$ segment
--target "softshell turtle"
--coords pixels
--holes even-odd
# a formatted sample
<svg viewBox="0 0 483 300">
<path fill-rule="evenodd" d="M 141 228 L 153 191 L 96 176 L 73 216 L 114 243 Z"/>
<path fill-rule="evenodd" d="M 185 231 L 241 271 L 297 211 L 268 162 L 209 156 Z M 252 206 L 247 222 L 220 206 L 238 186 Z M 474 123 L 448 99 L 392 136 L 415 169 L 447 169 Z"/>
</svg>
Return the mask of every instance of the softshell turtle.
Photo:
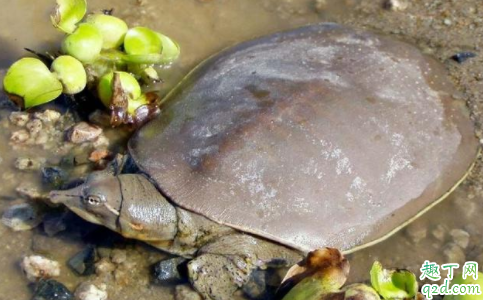
<svg viewBox="0 0 483 300">
<path fill-rule="evenodd" d="M 465 103 L 452 97 L 456 91 L 438 62 L 422 54 L 413 46 L 390 38 L 333 24 L 319 24 L 279 33 L 243 43 L 208 59 L 196 68 L 166 97 L 161 114 L 138 131 L 129 142 L 129 152 L 140 173 L 108 176 L 104 173 L 94 173 L 80 186 L 71 190 L 52 192 L 52 201 L 64 204 L 86 220 L 103 225 L 127 237 L 143 240 L 165 251 L 193 258 L 189 265 L 189 274 L 194 287 L 207 298 L 232 300 L 234 291 L 245 283 L 252 269 L 272 263 L 288 265 L 300 259 L 301 253 L 320 247 L 328 246 L 350 251 L 372 244 L 388 236 L 443 199 L 467 174 L 477 154 L 478 145 Z"/>
</svg>

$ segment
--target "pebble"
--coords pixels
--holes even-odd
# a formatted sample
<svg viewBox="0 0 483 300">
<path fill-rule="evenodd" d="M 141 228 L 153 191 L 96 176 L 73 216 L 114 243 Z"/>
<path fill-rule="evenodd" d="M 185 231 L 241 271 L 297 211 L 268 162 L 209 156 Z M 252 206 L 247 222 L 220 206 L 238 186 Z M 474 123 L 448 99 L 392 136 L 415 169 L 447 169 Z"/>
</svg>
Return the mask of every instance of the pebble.
<svg viewBox="0 0 483 300">
<path fill-rule="evenodd" d="M 91 275 L 95 273 L 95 263 L 97 259 L 97 255 L 96 250 L 93 246 L 89 246 L 84 249 L 76 254 L 71 258 L 67 261 L 68 266 L 78 275 L 83 276 Z"/>
<path fill-rule="evenodd" d="M 105 135 L 101 135 L 92 143 L 93 147 L 98 148 L 105 147 L 109 146 L 109 140 Z"/>
<path fill-rule="evenodd" d="M 468 247 L 469 242 L 470 238 L 470 234 L 464 230 L 460 229 L 454 229 L 450 231 L 450 234 L 452 238 L 454 243 L 455 243 L 462 248 L 465 249 Z"/>
<path fill-rule="evenodd" d="M 69 131 L 68 136 L 69 141 L 76 144 L 79 144 L 96 140 L 100 136 L 102 132 L 102 128 L 85 122 L 79 122 L 72 127 Z"/>
<path fill-rule="evenodd" d="M 423 239 L 426 238 L 427 234 L 427 225 L 422 222 L 412 222 L 406 229 L 406 233 L 409 237 L 414 243 L 417 243 Z"/>
<path fill-rule="evenodd" d="M 99 150 L 94 150 L 89 156 L 89 161 L 94 162 L 98 162 L 110 156 L 111 154 L 111 152 L 107 150 L 103 149 Z"/>
<path fill-rule="evenodd" d="M 94 112 L 90 114 L 88 118 L 90 122 L 96 125 L 103 127 L 110 127 L 110 120 L 111 118 L 109 114 L 101 110 L 95 110 Z"/>
<path fill-rule="evenodd" d="M 61 283 L 51 279 L 48 280 L 40 280 L 37 285 L 35 290 L 34 295 L 31 300 L 74 300 L 74 295 Z"/>
<path fill-rule="evenodd" d="M 384 8 L 388 10 L 397 11 L 403 11 L 407 9 L 409 5 L 409 3 L 405 0 L 386 0 L 383 5 Z"/>
<path fill-rule="evenodd" d="M 28 130 L 30 134 L 31 135 L 35 136 L 36 135 L 42 130 L 43 126 L 42 122 L 38 119 L 34 119 L 27 122 L 27 124 L 25 126 Z"/>
<path fill-rule="evenodd" d="M 60 275 L 60 266 L 57 261 L 51 260 L 39 255 L 33 255 L 24 257 L 21 263 L 21 268 L 25 273 L 28 280 L 34 282 L 41 278 L 47 278 L 56 277 Z"/>
<path fill-rule="evenodd" d="M 465 263 L 466 257 L 464 252 L 462 248 L 456 244 L 454 243 L 450 243 L 445 246 L 443 252 L 446 259 L 446 263 L 458 263 L 461 265 Z"/>
<path fill-rule="evenodd" d="M 41 167 L 42 180 L 43 182 L 52 186 L 55 188 L 59 188 L 60 187 L 64 184 L 67 179 L 67 176 L 65 172 L 61 169 L 57 167 L 43 167 L 42 169 Z"/>
<path fill-rule="evenodd" d="M 66 230 L 67 229 L 67 225 L 65 221 L 65 219 L 66 213 L 50 212 L 45 215 L 42 223 L 44 231 L 49 237 L 55 236 L 58 233 Z"/>
<path fill-rule="evenodd" d="M 10 141 L 16 144 L 18 144 L 26 142 L 30 137 L 30 135 L 27 130 L 23 129 L 21 130 L 20 130 L 13 132 L 11 136 Z"/>
<path fill-rule="evenodd" d="M 434 237 L 438 240 L 440 241 L 444 241 L 445 239 L 447 230 L 443 225 L 439 224 L 438 224 L 435 229 L 431 232 Z"/>
<path fill-rule="evenodd" d="M 179 283 L 184 281 L 185 277 L 181 274 L 180 270 L 180 266 L 187 260 L 181 257 L 180 257 L 173 258 L 162 260 L 154 264 L 153 268 L 154 272 L 154 277 L 157 282 L 162 284 L 166 284 Z"/>
<path fill-rule="evenodd" d="M 326 11 L 328 6 L 327 0 L 315 0 L 314 6 L 315 10 L 319 13 Z"/>
<path fill-rule="evenodd" d="M 450 58 L 461 64 L 462 63 L 471 58 L 473 58 L 477 56 L 475 53 L 471 52 L 459 52 Z"/>
<path fill-rule="evenodd" d="M 261 270 L 254 270 L 250 275 L 247 282 L 243 285 L 242 290 L 245 295 L 250 299 L 268 298 L 267 291 L 266 272 Z"/>
<path fill-rule="evenodd" d="M 201 295 L 191 288 L 190 286 L 186 285 L 177 285 L 175 288 L 175 300 L 202 300 L 202 299 Z"/>
<path fill-rule="evenodd" d="M 106 258 L 102 258 L 102 259 L 98 261 L 95 265 L 95 273 L 100 276 L 106 275 L 112 273 L 116 268 L 117 267 Z"/>
<path fill-rule="evenodd" d="M 107 288 L 104 284 L 99 286 L 99 287 L 93 284 L 88 282 L 84 282 L 78 286 L 74 294 L 76 300 L 107 300 L 108 296 L 106 289 Z"/>
<path fill-rule="evenodd" d="M 16 126 L 23 127 L 26 125 L 29 120 L 29 114 L 25 112 L 13 112 L 9 115 L 9 119 L 12 124 Z"/>
<path fill-rule="evenodd" d="M 43 214 L 37 206 L 32 205 L 28 203 L 22 203 L 8 207 L 3 214 L 1 219 L 2 223 L 10 228 L 15 231 L 21 231 L 30 230 L 36 227 L 41 223 L 43 218 Z"/>
<path fill-rule="evenodd" d="M 111 261 L 116 264 L 121 264 L 125 262 L 127 258 L 126 252 L 124 250 L 118 249 L 114 249 L 111 253 Z"/>
<path fill-rule="evenodd" d="M 20 157 L 16 159 L 14 163 L 14 167 L 19 170 L 38 170 L 45 164 L 46 160 L 45 158 L 39 157 L 34 158 L 26 157 Z"/>
<path fill-rule="evenodd" d="M 58 111 L 48 109 L 42 112 L 38 112 L 34 113 L 34 118 L 41 120 L 44 123 L 54 123 L 58 121 L 60 119 L 61 115 Z"/>
</svg>

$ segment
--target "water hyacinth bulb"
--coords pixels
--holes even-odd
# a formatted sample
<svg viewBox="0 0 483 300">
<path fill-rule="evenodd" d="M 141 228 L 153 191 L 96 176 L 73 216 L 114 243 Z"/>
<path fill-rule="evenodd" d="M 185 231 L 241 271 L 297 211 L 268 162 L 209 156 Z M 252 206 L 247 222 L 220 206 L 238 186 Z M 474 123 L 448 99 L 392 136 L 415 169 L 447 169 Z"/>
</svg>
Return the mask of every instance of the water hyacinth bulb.
<svg viewBox="0 0 483 300">
<path fill-rule="evenodd" d="M 162 42 L 157 33 L 148 28 L 144 27 L 135 27 L 127 31 L 124 40 L 124 48 L 127 54 L 132 55 L 158 54 L 161 54 L 162 49 Z"/>
<path fill-rule="evenodd" d="M 94 26 L 98 29 L 101 34 L 103 38 L 103 42 L 102 49 L 114 49 L 120 47 L 123 43 L 125 35 L 128 30 L 127 24 L 122 20 L 116 17 L 108 15 L 100 14 L 94 14 L 87 17 L 86 23 L 90 24 Z"/>
<path fill-rule="evenodd" d="M 61 95 L 63 88 L 62 84 L 55 75 L 51 73 L 47 66 L 41 61 L 35 58 L 22 58 L 11 66 L 8 70 L 3 82 L 5 91 L 12 96 L 12 100 L 22 107 L 28 108 L 46 103 L 53 100 Z"/>
<path fill-rule="evenodd" d="M 65 33 L 70 34 L 76 29 L 76 24 L 82 20 L 87 10 L 87 5 L 86 0 L 57 0 L 57 5 L 51 18 L 52 23 L 56 28 Z"/>
<path fill-rule="evenodd" d="M 76 94 L 82 91 L 85 87 L 87 83 L 87 77 L 86 72 L 81 62 L 73 57 L 68 55 L 64 55 L 56 58 L 53 62 L 51 66 L 51 70 L 57 77 L 61 82 L 63 86 L 63 92 L 67 94 Z"/>
<path fill-rule="evenodd" d="M 128 95 L 128 99 L 129 103 L 137 99 L 141 96 L 141 88 L 137 80 L 130 74 L 126 72 L 115 72 L 119 74 L 122 88 L 125 94 Z M 104 105 L 109 109 L 113 95 L 113 79 L 115 73 L 111 72 L 101 77 L 97 89 L 99 98 L 100 98 Z"/>
<path fill-rule="evenodd" d="M 76 58 L 80 61 L 84 63 L 88 63 L 93 61 L 97 58 L 101 51 L 103 43 L 103 39 L 101 34 L 97 28 L 91 24 L 84 23 L 79 25 L 77 29 L 70 35 L 65 38 L 62 44 L 62 50 L 63 52 Z"/>
<path fill-rule="evenodd" d="M 180 54 L 180 48 L 178 44 L 170 38 L 162 34 L 158 33 L 157 33 L 159 38 L 161 39 L 163 49 L 162 50 L 162 62 L 164 63 L 168 63 L 172 62 L 178 58 Z"/>
<path fill-rule="evenodd" d="M 415 276 L 412 272 L 405 270 L 400 270 L 384 269 L 380 263 L 376 261 L 373 265 L 370 272 L 372 287 L 385 299 L 408 299 L 416 296 L 418 289 L 418 284 Z"/>
</svg>

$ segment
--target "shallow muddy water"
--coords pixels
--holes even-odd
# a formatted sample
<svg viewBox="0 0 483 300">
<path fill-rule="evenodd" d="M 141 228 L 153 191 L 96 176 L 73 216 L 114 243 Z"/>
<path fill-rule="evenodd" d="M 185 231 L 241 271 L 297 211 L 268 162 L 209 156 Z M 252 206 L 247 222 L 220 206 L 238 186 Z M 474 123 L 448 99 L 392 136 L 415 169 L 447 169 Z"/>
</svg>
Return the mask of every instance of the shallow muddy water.
<svg viewBox="0 0 483 300">
<path fill-rule="evenodd" d="M 389 34 L 417 45 L 424 52 L 433 55 L 445 64 L 451 77 L 463 94 L 454 96 L 467 98 L 477 127 L 477 134 L 481 135 L 483 100 L 483 59 L 480 52 L 483 45 L 483 10 L 477 6 L 478 1 L 417 1 L 401 12 L 384 9 L 381 1 L 245 0 L 131 0 L 127 1 L 89 1 L 89 10 L 114 8 L 114 15 L 121 17 L 131 26 L 144 25 L 160 31 L 178 41 L 182 50 L 181 60 L 171 69 L 163 73 L 165 82 L 162 89 L 163 95 L 196 64 L 220 50 L 241 41 L 266 34 L 317 22 L 334 21 Z M 69 215 L 66 230 L 51 237 L 46 235 L 42 225 L 30 231 L 15 232 L 0 224 L 0 270 L 0 299 L 30 299 L 32 290 L 18 265 L 22 257 L 34 253 L 39 253 L 60 262 L 62 267 L 60 281 L 73 291 L 79 283 L 89 280 L 105 283 L 111 299 L 173 299 L 172 287 L 163 287 L 150 283 L 149 266 L 166 255 L 141 243 L 123 240 L 114 234 Z M 351 281 L 367 281 L 370 266 L 374 260 L 380 260 L 384 265 L 410 269 L 417 273 L 425 259 L 442 263 L 476 260 L 483 266 L 483 219 L 480 215 L 483 210 L 483 182 L 482 165 L 480 160 L 467 180 L 446 200 L 403 230 L 381 243 L 350 255 L 351 269 Z M 40 51 L 55 51 L 63 36 L 50 25 L 49 14 L 55 1 L 37 0 L 34 7 L 31 1 L 21 0 L 12 1 L 0 0 L 0 68 L 5 68 L 25 53 L 22 49 L 26 47 Z M 0 166 L 2 170 L 0 190 L 0 213 L 13 204 L 34 201 L 18 192 L 18 187 L 31 187 L 45 192 L 39 170 L 19 170 L 14 167 L 14 161 L 20 157 L 43 157 L 49 165 L 58 164 L 60 157 L 69 155 L 56 148 L 45 150 L 35 146 L 13 148 L 9 142 L 12 132 L 19 129 L 8 121 L 10 110 L 3 108 L 0 112 Z M 89 244 L 101 245 L 104 249 L 99 256 L 114 267 L 114 271 L 108 274 L 79 277 L 67 267 L 66 261 Z M 448 58 L 460 51 L 474 51 L 478 56 L 459 65 Z M 118 150 L 115 139 L 111 138 L 111 150 Z M 108 139 L 117 132 L 106 132 Z"/>
</svg>

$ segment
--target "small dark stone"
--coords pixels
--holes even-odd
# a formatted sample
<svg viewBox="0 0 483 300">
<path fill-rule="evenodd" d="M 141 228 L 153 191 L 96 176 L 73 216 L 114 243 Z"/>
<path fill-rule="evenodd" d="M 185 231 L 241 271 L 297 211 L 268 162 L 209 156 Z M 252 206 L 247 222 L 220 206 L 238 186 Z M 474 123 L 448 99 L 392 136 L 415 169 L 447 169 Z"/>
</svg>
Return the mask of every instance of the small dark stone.
<svg viewBox="0 0 483 300">
<path fill-rule="evenodd" d="M 49 212 L 44 216 L 43 223 L 43 228 L 45 233 L 50 237 L 54 236 L 55 235 L 60 232 L 65 231 L 67 228 L 67 224 L 65 220 L 68 213 L 68 212 L 63 210 L 57 211 L 59 210 L 55 210 L 50 212 Z"/>
<path fill-rule="evenodd" d="M 475 53 L 471 52 L 459 52 L 450 58 L 461 64 L 462 63 L 466 61 L 467 59 L 472 58 L 477 56 Z"/>
<path fill-rule="evenodd" d="M 50 279 L 45 280 L 41 279 L 37 284 L 35 289 L 34 294 L 31 300 L 73 300 L 74 298 L 73 294 L 62 284 L 54 280 Z"/>
<path fill-rule="evenodd" d="M 247 283 L 243 285 L 242 290 L 245 295 L 250 299 L 267 299 L 266 290 L 267 285 L 266 280 L 266 272 L 261 270 L 256 270 L 251 273 Z"/>
<path fill-rule="evenodd" d="M 162 284 L 177 284 L 185 282 L 187 280 L 186 271 L 186 264 L 187 260 L 185 258 L 177 257 L 176 258 L 172 258 L 164 260 L 158 262 L 153 265 L 153 271 L 155 282 Z"/>
<path fill-rule="evenodd" d="M 57 188 L 61 187 L 64 183 L 67 177 L 65 173 L 62 169 L 55 167 L 44 167 L 40 169 L 42 174 L 42 179 L 44 183 L 49 184 L 55 188 Z"/>
<path fill-rule="evenodd" d="M 278 268 L 267 267 L 269 268 L 263 270 L 259 269 L 253 271 L 248 279 L 247 283 L 244 284 L 242 288 L 243 293 L 250 299 L 261 300 L 271 300 L 275 299 L 276 294 L 281 282 L 282 278 L 281 279 L 278 270 L 280 269 Z"/>
<path fill-rule="evenodd" d="M 84 249 L 72 257 L 68 262 L 69 267 L 79 276 L 84 276 L 91 275 L 95 273 L 95 263 L 97 259 L 97 254 L 96 250 L 93 246 L 89 246 Z"/>
</svg>

